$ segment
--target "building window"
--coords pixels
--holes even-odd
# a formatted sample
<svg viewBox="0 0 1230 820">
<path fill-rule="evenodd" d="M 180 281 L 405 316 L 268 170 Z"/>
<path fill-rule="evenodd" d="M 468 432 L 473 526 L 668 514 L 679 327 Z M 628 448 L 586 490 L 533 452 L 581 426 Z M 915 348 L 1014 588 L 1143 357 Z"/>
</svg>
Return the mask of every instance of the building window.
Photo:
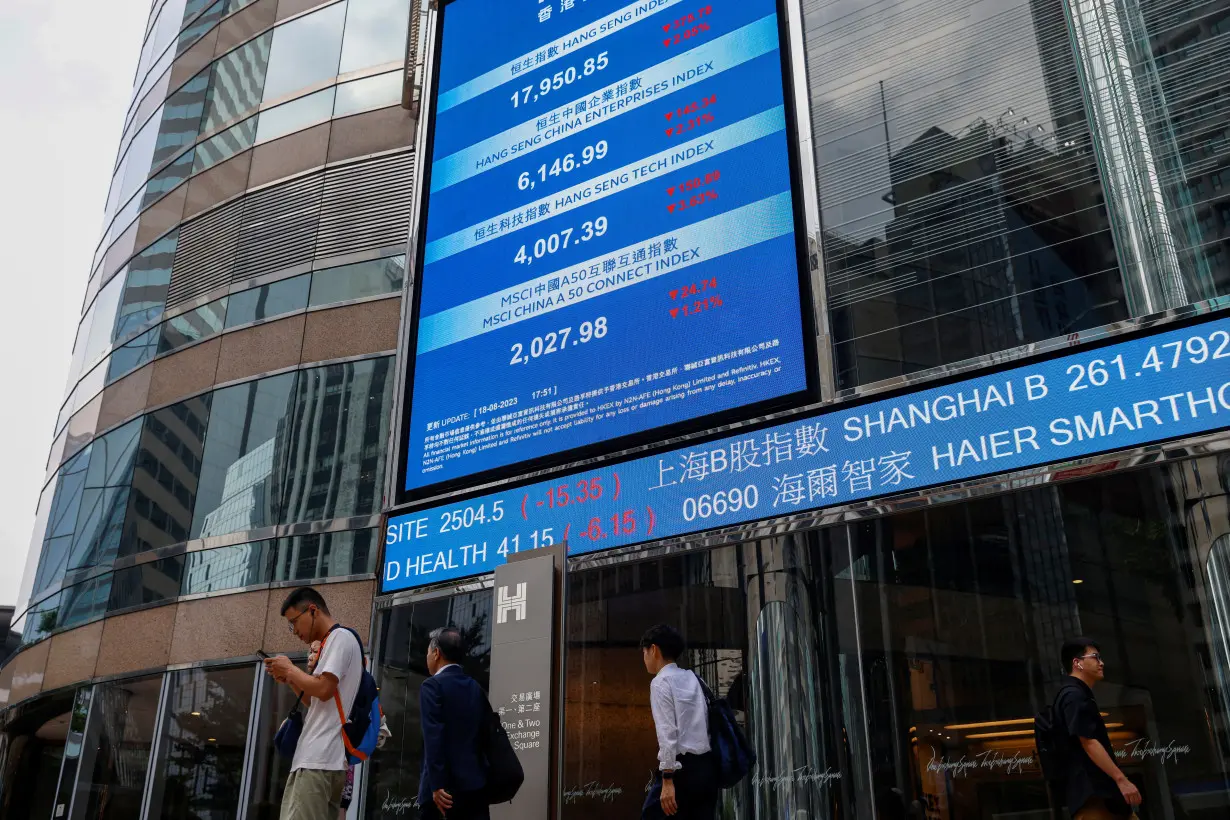
<svg viewBox="0 0 1230 820">
<path fill-rule="evenodd" d="M 150 802 L 149 820 L 174 820 L 178 818 L 198 818 L 202 820 L 232 820 L 238 816 L 253 685 L 257 669 L 249 665 L 232 669 L 187 670 L 171 673 Z"/>
</svg>

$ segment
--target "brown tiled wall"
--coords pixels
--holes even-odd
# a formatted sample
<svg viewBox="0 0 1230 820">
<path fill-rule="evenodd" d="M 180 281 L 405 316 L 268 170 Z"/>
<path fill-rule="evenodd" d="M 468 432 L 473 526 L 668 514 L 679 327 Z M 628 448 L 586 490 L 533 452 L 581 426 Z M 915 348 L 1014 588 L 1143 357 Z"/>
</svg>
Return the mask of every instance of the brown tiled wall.
<svg viewBox="0 0 1230 820">
<path fill-rule="evenodd" d="M 164 606 L 105 619 L 95 672 L 96 676 L 106 676 L 165 666 L 168 662 L 169 652 L 175 619 L 175 606 Z"/>
<path fill-rule="evenodd" d="M 80 627 L 54 636 L 48 642 L 50 646 L 43 685 L 43 689 L 53 689 L 93 677 L 103 633 L 104 623 L 98 622 Z"/>
<path fill-rule="evenodd" d="M 227 595 L 180 603 L 177 607 L 174 633 L 170 653 L 170 664 L 185 663 L 203 659 L 234 657 L 253 654 L 261 647 L 264 630 L 264 619 L 270 595 L 267 590 Z"/>
<path fill-rule="evenodd" d="M 413 145 L 415 128 L 415 120 L 409 112 L 397 106 L 393 106 L 334 120 L 328 155 L 329 163 Z"/>
<path fill-rule="evenodd" d="M 154 362 L 148 401 L 148 406 L 159 406 L 208 389 L 214 385 L 221 342 L 221 338 L 215 338 Z"/>
<path fill-rule="evenodd" d="M 246 151 L 221 163 L 194 177 L 187 183 L 188 189 L 184 213 L 185 220 L 197 215 L 217 204 L 238 195 L 246 189 L 249 169 L 252 156 L 251 151 Z"/>
<path fill-rule="evenodd" d="M 305 316 L 302 314 L 226 334 L 222 337 L 215 382 L 222 383 L 248 378 L 259 374 L 294 366 L 299 364 L 304 335 Z"/>
<path fill-rule="evenodd" d="M 253 149 L 248 186 L 254 188 L 323 165 L 326 159 L 330 138 L 330 123 L 327 122 L 260 145 Z"/>
<path fill-rule="evenodd" d="M 92 679 L 154 670 L 173 664 L 251 656 L 260 648 L 270 653 L 303 651 L 305 647 L 290 633 L 280 612 L 281 604 L 291 590 L 282 588 L 222 595 L 128 613 L 60 633 L 21 652 L 0 671 L 0 708 L 46 691 Z M 367 645 L 369 640 L 372 602 L 376 583 L 370 580 L 317 585 L 338 621 L 357 630 Z M 10 692 L 6 703 L 4 689 Z"/>
<path fill-rule="evenodd" d="M 46 664 L 50 646 L 49 642 L 45 641 L 17 655 L 10 664 L 14 667 L 10 693 L 10 702 L 14 703 L 37 694 L 42 690 Z"/>
<path fill-rule="evenodd" d="M 322 361 L 396 349 L 397 345 L 401 303 L 401 299 L 389 299 L 308 313 L 301 358 L 304 363 Z"/>
<path fill-rule="evenodd" d="M 365 645 L 369 643 L 372 601 L 375 593 L 375 581 L 359 581 L 317 586 L 329 606 L 331 614 L 338 622 L 355 629 L 361 636 Z M 264 648 L 269 653 L 303 651 L 303 645 L 288 629 L 286 621 L 281 614 L 281 604 L 293 589 L 275 589 L 270 591 L 265 625 Z"/>
</svg>

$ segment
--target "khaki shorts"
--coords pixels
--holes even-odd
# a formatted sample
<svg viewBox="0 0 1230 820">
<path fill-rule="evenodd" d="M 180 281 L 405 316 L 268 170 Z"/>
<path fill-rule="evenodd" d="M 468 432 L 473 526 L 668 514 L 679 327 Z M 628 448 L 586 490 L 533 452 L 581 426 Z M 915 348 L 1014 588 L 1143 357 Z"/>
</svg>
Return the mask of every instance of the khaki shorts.
<svg viewBox="0 0 1230 820">
<path fill-rule="evenodd" d="M 301 769 L 291 773 L 287 782 L 281 805 L 280 820 L 338 820 L 341 799 L 346 780 L 346 771 Z"/>
</svg>

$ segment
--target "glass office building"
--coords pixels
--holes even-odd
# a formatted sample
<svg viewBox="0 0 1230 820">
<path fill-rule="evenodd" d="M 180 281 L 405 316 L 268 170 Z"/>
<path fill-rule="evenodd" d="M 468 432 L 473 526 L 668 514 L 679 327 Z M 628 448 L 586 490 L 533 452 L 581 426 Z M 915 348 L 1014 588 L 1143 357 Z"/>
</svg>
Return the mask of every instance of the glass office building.
<svg viewBox="0 0 1230 820">
<path fill-rule="evenodd" d="M 287 765 L 271 751 L 271 734 L 290 704 L 261 674 L 256 650 L 301 652 L 278 618 L 287 587 L 317 584 L 339 617 L 367 637 L 393 739 L 360 775 L 355 817 L 409 817 L 421 762 L 417 696 L 430 629 L 451 623 L 464 629 L 474 676 L 490 680 L 492 577 L 381 595 L 381 522 L 397 477 L 390 446 L 409 317 L 407 247 L 413 200 L 422 6 L 418 0 L 164 0 L 152 9 L 39 507 L 10 649 L 0 667 L 0 818 L 276 818 Z M 1066 635 L 1092 635 L 1108 662 L 1098 694 L 1118 763 L 1141 789 L 1145 820 L 1210 820 L 1230 816 L 1230 434 L 1223 431 L 569 559 L 562 707 L 563 819 L 637 817 L 656 744 L 637 639 L 654 622 L 678 624 L 691 644 L 684 661 L 734 704 L 761 759 L 754 776 L 723 796 L 722 818 L 1045 819 L 1053 808 L 1033 747 L 1032 720 L 1060 681 L 1059 647 Z M 1230 2 L 1135 0 L 785 0 L 781 8 L 798 33 L 795 84 L 808 106 L 797 134 L 816 218 L 808 227 L 824 400 L 837 405 L 1225 310 L 1230 301 Z"/>
</svg>

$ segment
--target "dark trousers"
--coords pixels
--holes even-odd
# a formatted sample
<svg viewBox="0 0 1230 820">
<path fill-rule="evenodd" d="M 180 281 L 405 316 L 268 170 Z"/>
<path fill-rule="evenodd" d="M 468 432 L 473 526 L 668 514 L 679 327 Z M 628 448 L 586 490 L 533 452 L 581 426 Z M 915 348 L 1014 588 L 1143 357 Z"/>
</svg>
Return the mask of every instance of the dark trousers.
<svg viewBox="0 0 1230 820">
<path fill-rule="evenodd" d="M 677 809 L 674 820 L 714 820 L 722 788 L 718 784 L 717 757 L 711 752 L 703 755 L 684 754 L 679 756 L 680 769 L 674 775 Z M 666 817 L 660 802 L 662 781 L 660 772 L 655 775 L 642 812 L 642 820 L 661 820 Z"/>
<path fill-rule="evenodd" d="M 453 807 L 446 813 L 446 820 L 489 820 L 490 816 L 489 806 L 481 793 L 452 793 Z M 429 798 L 426 805 L 421 806 L 420 812 L 423 820 L 438 820 L 442 817 L 433 801 Z"/>
</svg>

